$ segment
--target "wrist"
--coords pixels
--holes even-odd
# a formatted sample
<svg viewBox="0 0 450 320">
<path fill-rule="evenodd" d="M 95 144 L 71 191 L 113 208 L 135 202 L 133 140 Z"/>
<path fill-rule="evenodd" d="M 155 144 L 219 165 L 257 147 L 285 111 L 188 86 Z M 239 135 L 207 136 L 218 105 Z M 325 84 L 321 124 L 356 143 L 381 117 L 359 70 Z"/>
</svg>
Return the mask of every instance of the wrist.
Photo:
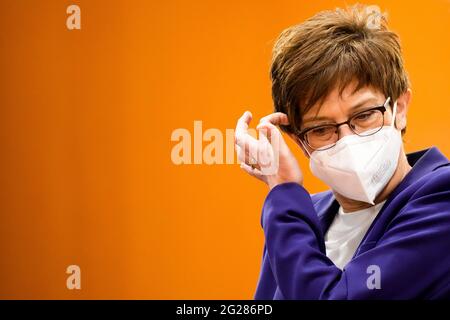
<svg viewBox="0 0 450 320">
<path fill-rule="evenodd" d="M 280 177 L 268 177 L 267 182 L 268 185 L 270 190 L 271 190 L 277 186 L 282 184 L 289 183 L 296 183 L 302 186 L 303 186 L 303 182 L 302 179 L 293 179 L 295 178 L 287 179 L 280 179 Z"/>
</svg>

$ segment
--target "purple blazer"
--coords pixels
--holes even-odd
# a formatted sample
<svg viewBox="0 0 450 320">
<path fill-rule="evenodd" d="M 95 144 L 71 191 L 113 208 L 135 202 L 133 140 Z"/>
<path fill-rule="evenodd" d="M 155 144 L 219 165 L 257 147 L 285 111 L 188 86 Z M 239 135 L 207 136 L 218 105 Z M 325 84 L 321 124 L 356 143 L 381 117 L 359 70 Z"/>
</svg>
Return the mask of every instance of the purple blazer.
<svg viewBox="0 0 450 320">
<path fill-rule="evenodd" d="M 433 148 L 406 155 L 412 169 L 390 195 L 368 230 L 351 261 L 341 270 L 325 255 L 324 236 L 340 206 L 330 191 L 311 195 L 298 183 L 285 183 L 277 186 L 270 191 L 265 200 L 262 212 L 261 223 L 264 231 L 265 241 L 261 270 L 254 299 L 437 299 L 450 298 L 450 161 L 434 146 Z"/>
</svg>

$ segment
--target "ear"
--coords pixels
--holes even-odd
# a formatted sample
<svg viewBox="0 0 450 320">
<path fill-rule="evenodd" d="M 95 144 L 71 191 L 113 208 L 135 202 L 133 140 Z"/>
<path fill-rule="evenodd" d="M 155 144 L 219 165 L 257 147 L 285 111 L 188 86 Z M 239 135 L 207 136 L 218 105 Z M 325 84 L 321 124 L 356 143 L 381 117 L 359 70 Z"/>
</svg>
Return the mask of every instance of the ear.
<svg viewBox="0 0 450 320">
<path fill-rule="evenodd" d="M 407 121 L 407 113 L 411 99 L 412 92 L 410 88 L 408 88 L 405 92 L 398 97 L 397 102 L 397 110 L 395 124 L 396 122 L 396 128 L 400 130 L 402 130 L 406 127 Z"/>
<path fill-rule="evenodd" d="M 291 139 L 299 146 L 305 156 L 305 157 L 309 158 L 309 156 L 308 151 L 307 153 L 304 146 L 301 142 L 298 136 L 294 134 L 290 133 L 292 134 L 288 134 Z"/>
</svg>

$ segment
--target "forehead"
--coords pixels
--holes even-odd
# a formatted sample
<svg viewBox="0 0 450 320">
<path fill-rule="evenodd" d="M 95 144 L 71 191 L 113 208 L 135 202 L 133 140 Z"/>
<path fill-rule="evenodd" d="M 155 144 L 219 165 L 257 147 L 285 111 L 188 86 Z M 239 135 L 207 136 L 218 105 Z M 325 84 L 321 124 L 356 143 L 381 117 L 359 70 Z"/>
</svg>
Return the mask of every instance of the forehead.
<svg viewBox="0 0 450 320">
<path fill-rule="evenodd" d="M 302 118 L 302 122 L 312 121 L 317 118 L 327 118 L 334 119 L 346 116 L 353 111 L 361 107 L 362 108 L 367 106 L 367 105 L 379 103 L 384 99 L 384 94 L 379 90 L 370 86 L 366 86 L 356 90 L 357 86 L 356 82 L 352 82 L 342 90 L 337 87 L 330 91 L 330 93 L 323 99 L 314 104 L 308 111 L 303 114 Z"/>
</svg>

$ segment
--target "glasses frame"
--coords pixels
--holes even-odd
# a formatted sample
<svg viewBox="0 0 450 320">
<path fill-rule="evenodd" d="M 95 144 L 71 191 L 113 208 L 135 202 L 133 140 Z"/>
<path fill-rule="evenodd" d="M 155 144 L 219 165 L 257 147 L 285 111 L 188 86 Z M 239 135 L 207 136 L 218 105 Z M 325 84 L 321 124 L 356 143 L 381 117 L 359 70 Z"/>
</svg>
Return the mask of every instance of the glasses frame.
<svg viewBox="0 0 450 320">
<path fill-rule="evenodd" d="M 319 125 L 302 130 L 296 135 L 304 142 L 305 142 L 308 147 L 316 151 L 322 151 L 327 150 L 335 146 L 339 139 L 339 127 L 346 124 L 350 129 L 353 133 L 359 136 L 369 136 L 379 132 L 384 125 L 384 114 L 387 110 L 386 105 L 390 102 L 390 97 L 388 97 L 385 102 L 381 105 L 376 106 L 359 112 L 353 115 L 345 121 L 340 123 L 334 124 L 327 124 Z M 352 120 L 356 117 L 361 114 L 372 110 L 376 110 L 381 111 L 383 118 L 383 125 L 377 130 L 372 133 L 365 135 L 358 134 L 350 124 L 351 120 Z M 334 126 L 338 134 L 338 140 L 334 144 L 332 144 L 326 148 L 315 148 L 311 146 L 305 137 L 308 132 L 315 129 L 319 128 L 325 126 Z"/>
</svg>

